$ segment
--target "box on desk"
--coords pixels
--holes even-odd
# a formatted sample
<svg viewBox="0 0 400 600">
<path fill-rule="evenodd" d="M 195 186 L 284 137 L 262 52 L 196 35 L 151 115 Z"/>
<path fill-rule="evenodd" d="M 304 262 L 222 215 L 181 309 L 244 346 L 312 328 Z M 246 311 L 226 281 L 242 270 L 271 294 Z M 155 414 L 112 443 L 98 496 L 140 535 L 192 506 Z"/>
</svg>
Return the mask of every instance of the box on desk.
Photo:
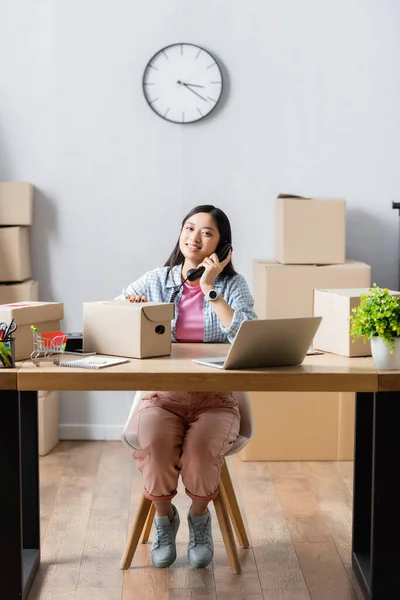
<svg viewBox="0 0 400 600">
<path fill-rule="evenodd" d="M 0 227 L 0 282 L 13 282 L 27 280 L 31 275 L 31 269 L 29 247 L 29 234 L 28 227 Z"/>
<path fill-rule="evenodd" d="M 314 315 L 323 317 L 318 330 L 314 338 L 313 345 L 316 348 L 328 352 L 348 357 L 367 356 L 371 355 L 370 341 L 364 343 L 363 339 L 359 339 L 353 342 L 350 333 L 350 323 L 349 319 L 352 314 L 352 309 L 359 305 L 360 301 L 360 294 L 368 294 L 368 288 L 359 288 L 355 289 L 316 289 L 314 292 L 314 304 L 313 311 Z M 389 291 L 395 296 L 400 297 L 400 291 Z"/>
<path fill-rule="evenodd" d="M 0 284 L 0 304 L 6 304 L 16 302 L 23 302 L 27 300 L 38 301 L 39 296 L 38 287 L 38 282 L 30 279 L 23 282 L 6 284 Z"/>
<path fill-rule="evenodd" d="M 119 300 L 83 303 L 83 346 L 85 351 L 91 351 L 111 355 L 134 358 L 146 358 L 167 355 L 171 355 L 171 321 L 174 317 L 174 304 L 153 302 L 141 303 L 131 303 Z"/>
<path fill-rule="evenodd" d="M 253 295 L 255 303 L 254 308 L 259 318 L 273 318 L 313 316 L 313 297 L 314 289 L 367 287 L 371 286 L 371 267 L 365 263 L 356 261 L 348 260 L 343 264 L 337 265 L 284 265 L 272 260 L 254 260 L 253 265 Z"/>
<path fill-rule="evenodd" d="M 33 333 L 31 329 L 31 324 L 38 328 L 39 333 L 43 333 L 60 330 L 60 322 L 64 317 L 64 308 L 63 303 L 25 301 L 27 302 L 4 304 L 0 305 L 0 322 L 4 322 L 9 323 L 13 317 L 18 327 L 13 335 L 15 339 L 15 360 L 29 359 L 33 349 Z"/>
<path fill-rule="evenodd" d="M 352 460 L 354 443 L 354 417 L 355 393 L 317 392 L 251 392 L 250 395 L 254 425 L 254 436 L 240 453 L 242 461 L 280 461 L 303 460 Z"/>
<path fill-rule="evenodd" d="M 32 224 L 33 187 L 31 184 L 24 182 L 0 182 L 0 226 L 9 226 L 13 225 L 28 226 Z"/>
<path fill-rule="evenodd" d="M 289 264 L 332 264 L 345 262 L 345 222 L 346 200 L 339 198 L 309 198 L 281 193 L 276 200 L 276 257 L 279 262 Z"/>
</svg>

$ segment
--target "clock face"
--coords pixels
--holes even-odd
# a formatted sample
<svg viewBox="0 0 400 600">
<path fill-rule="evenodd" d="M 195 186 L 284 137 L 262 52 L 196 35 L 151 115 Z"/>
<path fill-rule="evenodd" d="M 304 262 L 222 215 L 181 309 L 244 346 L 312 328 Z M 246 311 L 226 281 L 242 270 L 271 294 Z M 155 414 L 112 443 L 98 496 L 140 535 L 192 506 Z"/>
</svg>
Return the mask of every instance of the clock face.
<svg viewBox="0 0 400 600">
<path fill-rule="evenodd" d="M 179 43 L 165 47 L 153 56 L 146 67 L 143 78 L 143 89 L 146 100 L 150 106 L 157 114 L 165 119 L 175 123 L 186 124 L 201 120 L 213 111 L 221 97 L 223 83 L 221 69 L 213 56 L 208 52 L 199 46 L 187 43 Z"/>
</svg>

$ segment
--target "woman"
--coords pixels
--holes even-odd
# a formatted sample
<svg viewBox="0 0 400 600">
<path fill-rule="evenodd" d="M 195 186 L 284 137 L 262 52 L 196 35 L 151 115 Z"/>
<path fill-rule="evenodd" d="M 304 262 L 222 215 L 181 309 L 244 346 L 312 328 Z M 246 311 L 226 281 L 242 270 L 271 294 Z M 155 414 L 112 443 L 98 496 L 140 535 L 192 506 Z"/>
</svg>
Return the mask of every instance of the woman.
<svg viewBox="0 0 400 600">
<path fill-rule="evenodd" d="M 155 535 L 151 551 L 152 564 L 157 567 L 169 567 L 176 559 L 175 539 L 180 523 L 177 508 L 170 502 L 176 494 L 179 474 L 192 501 L 188 517 L 189 534 L 188 559 L 192 567 L 205 568 L 213 559 L 213 544 L 208 503 L 217 496 L 220 472 L 224 456 L 238 436 L 240 417 L 237 402 L 232 393 L 163 391 L 146 394 L 134 416 L 140 449 L 133 454 L 144 477 L 144 494 L 156 506 Z M 118 298 L 134 302 L 175 302 L 175 318 L 172 324 L 172 341 L 177 342 L 210 342 L 223 343 L 232 342 L 242 321 L 257 318 L 253 308 L 253 300 L 244 277 L 236 273 L 231 262 L 231 250 L 226 258 L 220 261 L 216 251 L 231 241 L 231 230 L 229 220 L 223 211 L 211 205 L 200 205 L 191 210 L 183 220 L 179 239 L 165 266 L 150 271 L 128 286 Z M 196 281 L 187 281 L 188 270 L 204 266 L 204 272 Z"/>
</svg>

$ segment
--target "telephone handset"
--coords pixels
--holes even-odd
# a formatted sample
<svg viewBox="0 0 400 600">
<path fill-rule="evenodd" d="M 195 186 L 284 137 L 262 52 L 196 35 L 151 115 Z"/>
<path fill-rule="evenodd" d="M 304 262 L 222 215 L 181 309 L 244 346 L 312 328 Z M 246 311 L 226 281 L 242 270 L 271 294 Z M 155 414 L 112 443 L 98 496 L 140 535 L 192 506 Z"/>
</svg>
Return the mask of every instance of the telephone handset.
<svg viewBox="0 0 400 600">
<path fill-rule="evenodd" d="M 232 245 L 225 241 L 217 251 L 218 260 L 223 261 L 228 255 L 230 250 L 232 250 Z M 191 281 L 195 281 L 201 277 L 205 270 L 203 266 L 196 269 L 192 269 L 188 270 L 187 275 L 187 280 Z"/>
</svg>

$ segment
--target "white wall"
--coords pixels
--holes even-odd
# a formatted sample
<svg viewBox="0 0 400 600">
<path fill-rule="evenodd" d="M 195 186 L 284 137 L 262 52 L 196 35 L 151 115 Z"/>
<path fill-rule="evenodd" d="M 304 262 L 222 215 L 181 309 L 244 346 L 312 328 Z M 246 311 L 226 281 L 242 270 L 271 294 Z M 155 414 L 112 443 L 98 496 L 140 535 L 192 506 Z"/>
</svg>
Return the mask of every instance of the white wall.
<svg viewBox="0 0 400 600">
<path fill-rule="evenodd" d="M 65 330 L 81 330 L 82 302 L 112 297 L 144 271 L 164 262 L 177 238 L 181 217 L 195 204 L 211 202 L 228 212 L 233 226 L 236 268 L 252 281 L 252 259 L 274 257 L 274 197 L 280 192 L 344 196 L 348 203 L 348 256 L 371 263 L 375 282 L 397 288 L 399 218 L 390 203 L 400 200 L 399 142 L 400 138 L 400 6 L 397 0 L 250 0 L 207 0 L 192 2 L 176 0 L 144 2 L 93 0 L 0 0 L 0 180 L 28 180 L 38 187 L 32 236 L 33 274 L 40 284 L 41 299 L 65 301 Z M 224 67 L 226 86 L 225 100 L 215 114 L 200 124 L 181 126 L 161 120 L 146 106 L 141 89 L 141 76 L 148 59 L 161 47 L 179 41 L 198 43 L 216 55 Z M 129 394 L 66 394 L 61 405 L 62 434 L 117 437 L 130 405 Z"/>
</svg>

